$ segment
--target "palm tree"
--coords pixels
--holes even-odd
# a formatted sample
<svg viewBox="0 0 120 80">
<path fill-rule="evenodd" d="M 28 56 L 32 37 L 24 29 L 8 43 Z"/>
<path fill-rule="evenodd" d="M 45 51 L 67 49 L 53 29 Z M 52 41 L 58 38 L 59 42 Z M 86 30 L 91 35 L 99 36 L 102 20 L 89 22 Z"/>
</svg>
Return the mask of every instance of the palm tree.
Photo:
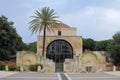
<svg viewBox="0 0 120 80">
<path fill-rule="evenodd" d="M 42 56 L 44 56 L 45 48 L 45 43 L 46 39 L 45 41 L 46 35 L 46 29 L 50 30 L 49 31 L 54 27 L 58 27 L 56 25 L 60 23 L 60 21 L 56 20 L 58 17 L 57 15 L 56 17 L 54 10 L 49 8 L 50 7 L 44 7 L 41 9 L 35 10 L 37 11 L 33 13 L 35 13 L 35 16 L 30 16 L 34 19 L 30 21 L 30 29 L 33 35 L 33 33 L 35 33 L 40 32 L 38 33 L 42 32 L 43 29 L 43 43 Z"/>
</svg>

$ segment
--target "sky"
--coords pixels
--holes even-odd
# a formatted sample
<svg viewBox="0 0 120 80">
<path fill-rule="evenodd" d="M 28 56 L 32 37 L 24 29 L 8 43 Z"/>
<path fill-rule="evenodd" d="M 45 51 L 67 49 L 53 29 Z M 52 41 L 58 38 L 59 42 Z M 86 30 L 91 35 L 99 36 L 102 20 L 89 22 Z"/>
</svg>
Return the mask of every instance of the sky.
<svg viewBox="0 0 120 80">
<path fill-rule="evenodd" d="M 31 34 L 31 32 L 29 29 L 30 25 L 29 23 L 32 19 L 29 17 L 33 16 L 35 11 L 44 7 L 50 7 L 50 8 L 55 10 L 56 15 L 57 15 L 60 17 L 57 19 L 68 25 L 72 27 L 76 27 L 77 29 L 77 34 L 78 36 L 82 36 L 84 38 L 91 38 L 95 40 L 103 40 L 112 39 L 112 37 L 116 32 L 120 31 L 120 0 L 0 0 L 0 16 L 2 15 L 6 16 L 9 20 L 14 22 L 14 26 L 16 29 L 18 33 L 22 38 L 24 42 L 29 43 L 35 41 L 37 41 L 37 38 L 38 34 Z"/>
</svg>

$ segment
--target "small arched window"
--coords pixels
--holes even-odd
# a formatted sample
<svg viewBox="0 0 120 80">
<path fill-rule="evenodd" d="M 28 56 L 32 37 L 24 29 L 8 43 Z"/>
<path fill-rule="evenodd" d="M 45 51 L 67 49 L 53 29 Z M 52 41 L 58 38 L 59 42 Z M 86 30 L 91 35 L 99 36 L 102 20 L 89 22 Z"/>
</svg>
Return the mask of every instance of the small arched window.
<svg viewBox="0 0 120 80">
<path fill-rule="evenodd" d="M 62 35 L 61 31 L 58 31 L 58 36 L 61 36 Z"/>
</svg>

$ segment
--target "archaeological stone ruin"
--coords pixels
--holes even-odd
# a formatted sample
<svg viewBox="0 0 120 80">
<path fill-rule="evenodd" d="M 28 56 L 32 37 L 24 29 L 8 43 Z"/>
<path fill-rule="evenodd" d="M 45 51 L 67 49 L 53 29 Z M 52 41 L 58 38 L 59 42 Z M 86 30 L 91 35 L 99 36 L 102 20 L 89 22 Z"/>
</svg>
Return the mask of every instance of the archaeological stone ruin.
<svg viewBox="0 0 120 80">
<path fill-rule="evenodd" d="M 43 44 L 42 46 L 43 40 L 43 36 L 38 36 L 37 39 L 37 53 L 35 53 L 27 51 L 23 51 L 17 52 L 17 61 L 16 61 L 18 66 L 24 66 L 25 70 L 28 70 L 27 67 L 32 64 L 36 64 L 40 63 L 44 65 L 43 71 L 46 72 L 89 72 L 104 71 L 106 68 L 105 63 L 106 65 L 106 60 L 104 54 L 106 53 L 103 51 L 91 51 L 83 52 L 83 47 L 82 36 L 78 36 L 76 35 L 76 31 L 77 29 L 73 27 L 71 27 L 63 23 L 61 23 L 60 29 L 52 28 L 55 30 L 51 31 L 45 31 L 47 32 L 46 35 L 45 52 L 45 54 L 46 55 L 42 56 L 42 50 Z"/>
</svg>

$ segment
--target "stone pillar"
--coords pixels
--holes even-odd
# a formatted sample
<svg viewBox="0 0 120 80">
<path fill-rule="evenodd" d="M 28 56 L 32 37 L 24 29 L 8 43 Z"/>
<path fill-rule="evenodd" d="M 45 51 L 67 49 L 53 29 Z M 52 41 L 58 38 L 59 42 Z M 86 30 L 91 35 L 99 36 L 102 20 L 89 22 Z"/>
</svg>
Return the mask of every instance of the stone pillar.
<svg viewBox="0 0 120 80">
<path fill-rule="evenodd" d="M 76 56 L 76 72 L 79 72 L 79 68 L 80 62 L 79 56 Z"/>
<path fill-rule="evenodd" d="M 37 69 L 38 72 L 42 71 L 41 70 L 41 66 L 38 66 Z"/>
<path fill-rule="evenodd" d="M 46 68 L 46 60 L 45 56 L 42 56 L 41 62 L 43 65 L 42 73 L 43 72 L 45 72 Z"/>
<path fill-rule="evenodd" d="M 23 72 L 24 70 L 23 66 L 20 66 L 20 71 Z"/>
<path fill-rule="evenodd" d="M 113 71 L 116 71 L 116 66 L 114 64 L 113 69 Z"/>
<path fill-rule="evenodd" d="M 9 70 L 9 69 L 7 65 L 5 67 L 6 72 L 7 71 Z"/>
</svg>

